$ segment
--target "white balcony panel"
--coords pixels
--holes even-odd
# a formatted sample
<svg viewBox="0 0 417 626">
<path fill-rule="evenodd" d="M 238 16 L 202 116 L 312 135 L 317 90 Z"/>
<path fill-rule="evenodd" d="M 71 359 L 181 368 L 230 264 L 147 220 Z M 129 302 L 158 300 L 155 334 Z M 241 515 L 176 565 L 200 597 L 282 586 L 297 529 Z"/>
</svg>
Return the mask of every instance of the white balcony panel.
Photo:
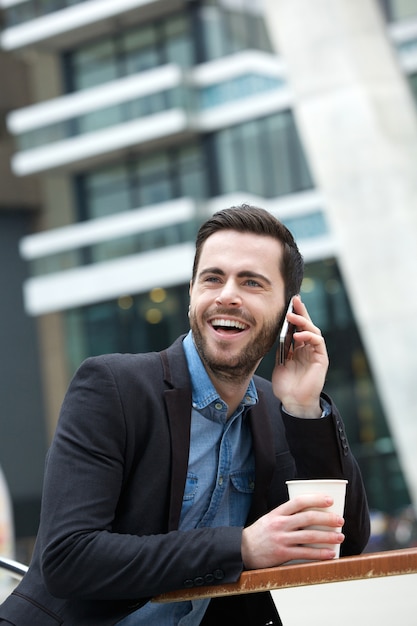
<svg viewBox="0 0 417 626">
<path fill-rule="evenodd" d="M 90 133 L 29 150 L 16 153 L 12 159 L 12 170 L 19 177 L 66 166 L 102 155 L 167 136 L 182 132 L 187 129 L 187 116 L 183 110 L 174 109 L 156 114 L 140 120 L 135 120 L 116 125 L 111 128 Z"/>
<path fill-rule="evenodd" d="M 186 283 L 190 281 L 195 248 L 193 242 L 179 245 L 80 268 L 36 278 L 32 278 L 26 281 L 23 288 L 26 311 L 31 315 L 39 315 L 114 299 L 120 296 L 145 292 L 155 287 L 169 287 Z"/>
<path fill-rule="evenodd" d="M 318 210 L 324 211 L 324 199 L 321 193 L 317 190 L 313 189 L 274 198 L 267 198 L 246 192 L 236 192 L 215 197 L 207 201 L 207 210 L 204 217 L 206 217 L 226 207 L 235 206 L 246 203 L 256 206 L 260 206 L 272 213 L 280 220 L 302 216 Z"/>
<path fill-rule="evenodd" d="M 252 73 L 261 75 L 265 75 L 276 78 L 284 78 L 287 74 L 286 66 L 283 60 L 271 54 L 255 50 L 249 50 L 240 52 L 205 63 L 195 67 L 192 74 L 193 82 L 200 87 L 208 86 L 214 84 L 228 81 L 240 75 Z"/>
<path fill-rule="evenodd" d="M 152 70 L 130 76 L 95 87 L 13 111 L 7 117 L 7 126 L 9 131 L 15 135 L 63 121 L 114 105 L 174 88 L 181 83 L 181 71 L 179 67 L 171 64 Z"/>
<path fill-rule="evenodd" d="M 237 102 L 233 101 L 217 106 L 211 108 L 201 112 L 196 117 L 196 123 L 198 130 L 207 132 L 226 127 L 280 111 L 291 107 L 293 103 L 293 96 L 289 89 L 284 88 L 262 93 L 258 95 L 250 96 Z"/>
<path fill-rule="evenodd" d="M 155 3 L 155 0 L 90 0 L 46 15 L 22 24 L 5 29 L 0 36 L 0 47 L 6 50 L 14 50 L 35 44 L 73 30 L 122 14 L 127 11 Z M 2 6 L 6 8 L 5 0 L 2 0 Z"/>
<path fill-rule="evenodd" d="M 298 238 L 297 244 L 306 264 L 322 260 L 328 258 L 334 258 L 337 254 L 337 247 L 335 239 L 330 235 L 323 235 L 323 236 L 305 239 Z"/>
<path fill-rule="evenodd" d="M 187 197 L 155 205 L 74 224 L 26 236 L 20 240 L 20 254 L 24 259 L 29 261 L 50 255 L 72 250 L 129 235 L 135 234 L 190 221 L 195 217 L 195 202 Z"/>
<path fill-rule="evenodd" d="M 27 0 L 0 0 L 0 8 L 5 9 L 21 4 Z"/>
</svg>

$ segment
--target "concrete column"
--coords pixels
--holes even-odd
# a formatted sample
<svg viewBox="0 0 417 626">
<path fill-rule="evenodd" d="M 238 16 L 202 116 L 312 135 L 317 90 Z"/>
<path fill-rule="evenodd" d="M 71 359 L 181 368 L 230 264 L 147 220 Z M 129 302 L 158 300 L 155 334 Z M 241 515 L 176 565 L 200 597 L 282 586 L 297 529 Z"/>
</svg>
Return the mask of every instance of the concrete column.
<svg viewBox="0 0 417 626">
<path fill-rule="evenodd" d="M 417 109 L 386 32 L 386 27 L 377 0 L 262 0 L 273 43 L 288 65 L 290 83 L 295 95 L 294 112 L 314 177 L 325 198 L 329 223 L 338 243 L 338 259 L 400 459 L 413 502 L 417 505 L 417 149 Z"/>
</svg>

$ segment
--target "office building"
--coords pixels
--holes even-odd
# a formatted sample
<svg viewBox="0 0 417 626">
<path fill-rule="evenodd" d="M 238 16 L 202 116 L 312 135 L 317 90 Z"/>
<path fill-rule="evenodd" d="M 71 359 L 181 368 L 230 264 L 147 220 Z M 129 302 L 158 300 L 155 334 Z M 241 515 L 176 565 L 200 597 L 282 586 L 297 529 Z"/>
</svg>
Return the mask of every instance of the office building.
<svg viewBox="0 0 417 626">
<path fill-rule="evenodd" d="M 327 387 L 341 408 L 353 448 L 362 467 L 372 508 L 393 513 L 410 503 L 409 477 L 405 475 L 365 344 L 342 277 L 338 243 L 329 224 L 325 198 L 315 181 L 293 110 L 295 99 L 289 65 L 271 40 L 260 0 L 57 0 L 0 0 L 4 26 L 0 40 L 2 56 L 21 66 L 28 94 L 4 113 L 5 126 L 16 147 L 9 159 L 16 189 L 28 184 L 37 188 L 30 196 L 30 234 L 21 233 L 13 240 L 28 278 L 14 277 L 24 297 L 24 310 L 39 351 L 39 367 L 26 372 L 25 379 L 39 376 L 42 398 L 35 398 L 33 411 L 45 415 L 46 439 L 51 436 L 68 381 L 81 360 L 90 355 L 114 351 L 160 350 L 187 328 L 188 290 L 196 230 L 201 222 L 218 208 L 246 202 L 263 206 L 281 218 L 296 236 L 307 265 L 302 295 L 312 315 L 326 337 L 331 363 Z M 417 91 L 417 2 L 379 2 L 382 28 L 411 90 Z M 15 497 L 14 472 L 30 472 L 4 451 L 12 445 L 13 428 L 7 421 L 0 460 Z M 20 408 L 27 434 L 33 429 L 33 412 Z M 270 354 L 259 368 L 267 377 L 273 360 Z M 38 467 L 44 451 L 40 442 L 32 442 L 38 451 Z M 18 513 L 17 530 L 23 534 L 22 514 Z M 35 532 L 36 515 L 29 516 Z"/>
</svg>

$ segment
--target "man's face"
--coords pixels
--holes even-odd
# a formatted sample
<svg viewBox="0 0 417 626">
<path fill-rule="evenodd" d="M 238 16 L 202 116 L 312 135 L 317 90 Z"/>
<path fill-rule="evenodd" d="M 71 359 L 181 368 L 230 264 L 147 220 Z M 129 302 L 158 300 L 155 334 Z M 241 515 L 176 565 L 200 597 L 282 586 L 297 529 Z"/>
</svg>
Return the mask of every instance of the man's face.
<svg viewBox="0 0 417 626">
<path fill-rule="evenodd" d="M 225 378 L 245 377 L 252 374 L 261 359 L 271 348 L 279 331 L 279 324 L 285 305 L 285 285 L 279 268 L 283 251 L 281 245 L 272 237 L 228 230 L 215 233 L 208 238 L 203 245 L 194 282 L 190 286 L 190 324 L 198 351 L 205 365 L 214 373 Z"/>
</svg>

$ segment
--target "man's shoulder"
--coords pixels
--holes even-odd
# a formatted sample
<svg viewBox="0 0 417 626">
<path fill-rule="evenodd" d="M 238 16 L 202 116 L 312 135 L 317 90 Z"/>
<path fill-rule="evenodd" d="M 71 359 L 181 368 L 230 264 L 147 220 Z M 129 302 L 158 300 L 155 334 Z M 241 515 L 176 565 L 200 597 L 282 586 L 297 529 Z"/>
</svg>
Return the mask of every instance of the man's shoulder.
<svg viewBox="0 0 417 626">
<path fill-rule="evenodd" d="M 259 396 L 262 396 L 263 400 L 269 403 L 276 404 L 276 403 L 280 404 L 279 399 L 274 395 L 271 381 L 268 380 L 258 375 L 254 375 L 253 379 Z"/>
<path fill-rule="evenodd" d="M 257 389 L 260 390 L 267 392 L 271 392 L 272 394 L 272 382 L 258 375 L 253 375 L 253 380 Z"/>
<path fill-rule="evenodd" d="M 80 365 L 77 372 L 78 374 L 88 371 L 102 371 L 107 369 L 117 376 L 124 375 L 133 375 L 138 374 L 142 378 L 152 377 L 163 373 L 165 369 L 164 362 L 164 353 L 179 367 L 182 358 L 185 364 L 185 357 L 182 346 L 182 339 L 180 336 L 174 343 L 165 350 L 161 351 L 142 352 L 134 353 L 109 353 L 92 356 L 85 359 Z"/>
</svg>

